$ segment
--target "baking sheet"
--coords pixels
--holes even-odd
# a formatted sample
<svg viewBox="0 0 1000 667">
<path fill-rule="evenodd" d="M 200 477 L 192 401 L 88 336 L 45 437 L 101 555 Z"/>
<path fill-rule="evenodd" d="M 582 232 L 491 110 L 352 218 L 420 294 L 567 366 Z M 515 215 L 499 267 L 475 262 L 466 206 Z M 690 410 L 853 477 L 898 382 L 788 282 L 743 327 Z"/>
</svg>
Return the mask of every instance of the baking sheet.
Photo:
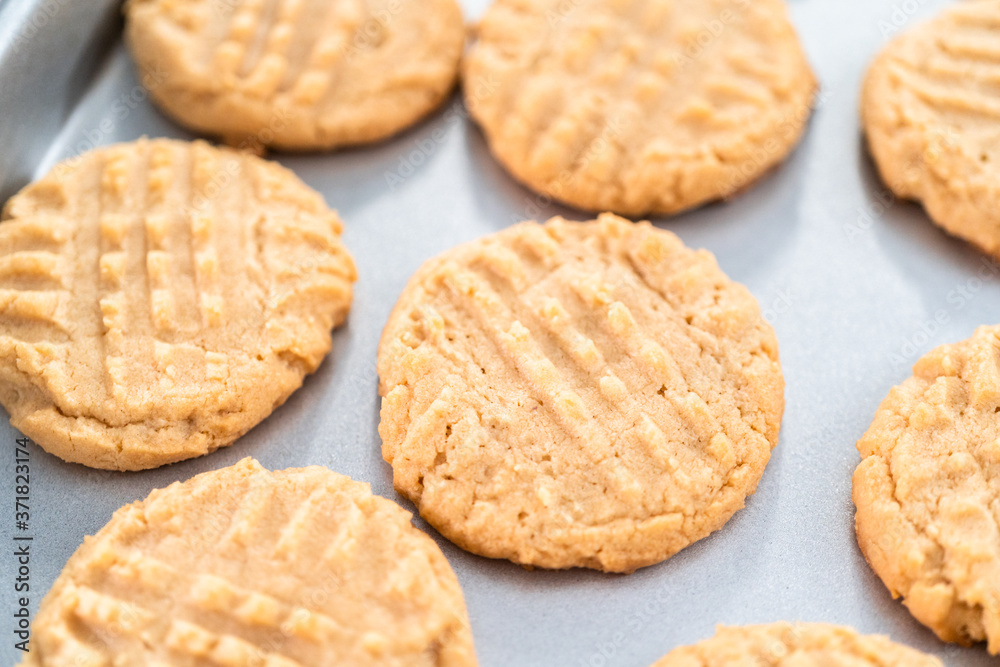
<svg viewBox="0 0 1000 667">
<path fill-rule="evenodd" d="M 485 667 L 516 665 L 645 667 L 673 647 L 709 637 L 715 625 L 797 620 L 850 624 L 865 633 L 882 633 L 958 665 L 987 665 L 985 648 L 963 649 L 941 643 L 893 600 L 863 560 L 854 540 L 850 476 L 859 458 L 853 446 L 891 386 L 903 380 L 917 357 L 938 344 L 966 339 L 979 324 L 995 323 L 1000 301 L 1000 268 L 930 224 L 918 206 L 892 200 L 880 183 L 861 143 L 857 118 L 858 92 L 865 66 L 891 33 L 949 4 L 939 0 L 791 0 L 792 15 L 823 86 L 822 102 L 800 147 L 785 164 L 742 197 L 657 223 L 679 234 L 689 246 L 710 248 L 727 274 L 751 288 L 778 334 L 787 386 L 787 404 L 780 441 L 756 494 L 723 529 L 664 563 L 623 577 L 587 571 L 529 572 L 509 563 L 472 557 L 417 520 L 440 544 L 463 584 L 480 662 Z M 323 194 L 346 222 L 345 242 L 358 263 L 360 279 L 348 325 L 337 332 L 329 359 L 282 408 L 233 446 L 206 457 L 142 473 L 109 473 L 64 463 L 34 446 L 31 450 L 31 612 L 85 535 L 96 532 L 119 506 L 144 497 L 152 489 L 253 456 L 270 469 L 319 464 L 370 483 L 374 492 L 414 508 L 392 491 L 390 467 L 380 457 L 375 351 L 382 325 L 407 279 L 422 261 L 453 245 L 496 231 L 519 219 L 583 215 L 552 205 L 519 186 L 490 158 L 486 145 L 456 96 L 431 120 L 376 147 L 324 155 L 273 155 Z M 147 135 L 194 138 L 160 115 L 145 98 L 118 36 L 117 8 L 112 0 L 5 0 L 0 9 L 0 193 L 3 199 L 62 159 L 88 148 Z M 0 428 L 0 600 L 0 664 L 14 664 L 21 654 L 14 649 L 14 442 L 18 435 L 3 418 Z M 489 0 L 464 0 L 468 19 L 478 19 Z M 30 34 L 41 12 L 48 18 Z"/>
</svg>

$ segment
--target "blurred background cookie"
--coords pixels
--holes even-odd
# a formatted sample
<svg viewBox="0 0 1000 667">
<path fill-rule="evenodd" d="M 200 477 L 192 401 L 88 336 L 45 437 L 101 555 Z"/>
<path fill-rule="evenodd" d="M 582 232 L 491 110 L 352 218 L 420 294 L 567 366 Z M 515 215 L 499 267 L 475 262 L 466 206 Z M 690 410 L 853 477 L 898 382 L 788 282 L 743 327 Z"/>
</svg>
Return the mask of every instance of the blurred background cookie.
<svg viewBox="0 0 1000 667">
<path fill-rule="evenodd" d="M 462 15 L 456 0 L 422 0 L 418 2 L 391 0 L 345 0 L 340 2 L 288 0 L 267 3 L 262 0 L 129 0 L 125 6 L 125 38 L 153 99 L 161 109 L 183 125 L 235 145 L 300 150 L 319 150 L 378 141 L 410 126 L 438 107 L 454 87 L 466 35 Z"/>
<path fill-rule="evenodd" d="M 848 627 L 817 623 L 780 623 L 740 627 L 720 627 L 714 637 L 691 646 L 678 647 L 651 667 L 731 667 L 735 665 L 753 665 L 757 667 L 776 667 L 780 665 L 794 665 L 798 667 L 854 667 L 888 665 L 896 667 L 943 667 L 943 663 L 934 657 L 895 643 L 882 636 L 873 635 L 863 636 Z"/>
<path fill-rule="evenodd" d="M 931 219 L 945 230 L 972 243 L 996 257 L 1000 257 L 1000 91 L 997 87 L 997 55 L 1000 51 L 1000 3 L 995 0 L 970 0 L 955 4 L 930 21 L 905 31 L 882 50 L 871 66 L 863 87 L 862 116 L 869 147 L 884 182 L 896 196 L 921 202 Z"/>
<path fill-rule="evenodd" d="M 631 215 L 670 214 L 737 193 L 783 160 L 797 143 L 810 116 L 816 84 L 782 0 L 641 0 L 625 6 L 611 0 L 539 1 L 497 0 L 484 16 L 463 68 L 463 85 L 467 106 L 482 128 L 493 154 L 518 180 L 534 190 L 581 209 Z"/>
<path fill-rule="evenodd" d="M 61 163 L 7 202 L 0 225 L 0 399 L 14 426 L 53 455 L 97 468 L 129 470 L 149 468 L 201 455 L 233 442 L 283 403 L 319 365 L 331 346 L 331 329 L 344 321 L 351 303 L 355 266 L 340 240 L 342 223 L 320 196 L 282 166 L 245 154 L 208 145 L 160 139 L 139 141 L 96 150 Z"/>
<path fill-rule="evenodd" d="M 117 510 L 108 524 L 78 548 L 46 596 L 32 624 L 31 651 L 21 667 L 194 665 L 199 664 L 270 667 L 395 665 L 473 667 L 476 662 L 462 591 L 454 574 L 436 544 L 410 524 L 411 515 L 390 501 L 372 495 L 368 486 L 320 467 L 269 472 L 249 458 L 238 464 L 154 491 L 145 499 Z"/>
<path fill-rule="evenodd" d="M 675 235 L 607 214 L 592 222 L 578 223 L 556 218 L 543 225 L 530 221 L 449 251 L 425 264 L 408 283 L 386 325 L 378 352 L 383 456 L 392 465 L 396 489 L 415 503 L 423 517 L 457 545 L 478 554 L 546 568 L 586 567 L 623 573 L 661 561 L 722 526 L 755 490 L 779 436 L 784 386 L 774 331 L 762 318 L 753 295 L 722 273 L 710 252 L 688 250 Z"/>
</svg>

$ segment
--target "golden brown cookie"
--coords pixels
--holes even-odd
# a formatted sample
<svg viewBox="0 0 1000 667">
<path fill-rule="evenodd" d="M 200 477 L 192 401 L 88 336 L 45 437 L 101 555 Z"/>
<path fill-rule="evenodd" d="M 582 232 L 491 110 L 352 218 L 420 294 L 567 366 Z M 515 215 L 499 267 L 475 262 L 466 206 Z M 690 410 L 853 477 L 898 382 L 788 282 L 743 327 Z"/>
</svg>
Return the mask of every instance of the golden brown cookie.
<svg viewBox="0 0 1000 667">
<path fill-rule="evenodd" d="M 482 127 L 494 156 L 521 182 L 539 192 L 581 209 L 634 215 L 669 214 L 736 193 L 783 160 L 798 141 L 810 115 L 816 84 L 782 0 L 639 0 L 626 6 L 613 0 L 496 0 L 481 22 L 477 41 L 465 60 L 463 79 L 467 105 Z"/>
<path fill-rule="evenodd" d="M 274 0 L 129 0 L 125 6 L 126 22 L 125 37 L 152 98 L 166 113 L 187 127 L 240 144 L 298 150 L 327 149 L 381 140 L 420 120 L 443 102 L 454 86 L 466 34 L 461 11 L 455 0 Z"/>
<path fill-rule="evenodd" d="M 64 459 L 99 468 L 129 470 L 149 468 L 204 454 L 229 444 L 270 414 L 315 370 L 331 347 L 331 328 L 344 320 L 351 302 L 355 266 L 340 240 L 341 222 L 320 197 L 285 168 L 248 155 L 198 142 L 142 140 L 92 151 L 61 164 L 7 202 L 0 225 L 0 401 L 10 414 L 12 424 L 48 451 Z"/>
<path fill-rule="evenodd" d="M 544 225 L 528 222 L 452 250 L 425 264 L 407 285 L 385 327 L 378 354 L 383 455 L 393 467 L 395 488 L 417 505 L 422 516 L 448 538 L 473 553 L 547 568 L 588 567 L 621 573 L 658 562 L 722 526 L 755 489 L 777 439 L 783 408 L 783 383 L 775 336 L 748 290 L 726 278 L 709 252 L 688 250 L 675 235 L 605 213 L 597 221 L 578 223 L 555 218 Z"/>
<path fill-rule="evenodd" d="M 943 667 L 943 663 L 934 657 L 893 642 L 884 636 L 871 635 L 865 636 L 848 627 L 816 623 L 780 623 L 740 627 L 719 627 L 714 637 L 691 646 L 676 648 L 651 667 L 732 667 L 738 665 L 765 667 L 784 665 L 799 667 L 884 667 Z"/>
<path fill-rule="evenodd" d="M 912 28 L 893 40 L 877 57 L 869 70 L 863 89 L 862 114 L 869 147 L 884 181 L 898 197 L 920 201 L 933 221 L 951 233 L 973 243 L 988 253 L 1000 257 L 1000 90 L 996 85 L 997 60 L 1000 56 L 1000 3 L 995 0 L 966 0 L 948 8 L 935 19 Z"/>
<path fill-rule="evenodd" d="M 1000 653 L 1000 531 L 998 525 L 1000 479 L 1000 326 L 980 327 L 969 340 L 935 349 L 915 363 L 912 377 L 893 388 L 876 413 L 873 423 L 857 445 L 863 459 L 854 475 L 853 493 L 858 541 L 863 554 L 895 598 L 900 596 L 912 614 L 946 641 L 962 643 L 987 640 L 990 653 Z"/>
<path fill-rule="evenodd" d="M 371 666 L 470 667 L 477 664 L 460 584 L 436 544 L 410 524 L 411 515 L 390 501 L 372 495 L 368 486 L 318 466 L 270 473 L 250 458 L 239 463 L 153 492 L 144 500 L 119 509 L 108 524 L 76 551 L 43 601 L 32 625 L 31 651 L 22 667 L 197 665 L 281 667 Z"/>
</svg>

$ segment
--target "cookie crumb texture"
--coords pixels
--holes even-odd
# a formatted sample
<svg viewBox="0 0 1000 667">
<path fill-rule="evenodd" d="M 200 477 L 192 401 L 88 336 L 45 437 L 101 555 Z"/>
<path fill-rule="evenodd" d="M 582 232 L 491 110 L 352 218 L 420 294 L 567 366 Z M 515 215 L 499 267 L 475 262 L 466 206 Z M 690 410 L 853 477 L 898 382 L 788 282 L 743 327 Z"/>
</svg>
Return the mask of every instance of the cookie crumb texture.
<svg viewBox="0 0 1000 667">
<path fill-rule="evenodd" d="M 0 224 L 0 401 L 10 414 L 13 426 L 62 459 L 98 468 L 128 470 L 149 468 L 198 456 L 230 443 L 270 414 L 318 367 L 331 345 L 331 328 L 345 320 L 351 301 L 355 266 L 340 240 L 341 222 L 318 195 L 281 166 L 201 142 L 142 140 L 93 151 L 59 164 L 46 177 L 24 189 L 7 203 Z"/>
<path fill-rule="evenodd" d="M 874 635 L 860 635 L 854 630 L 847 627 L 816 623 L 781 623 L 740 627 L 720 627 L 714 637 L 694 645 L 677 648 L 651 667 L 729 667 L 733 665 L 753 665 L 757 667 L 777 667 L 781 665 L 794 665 L 798 667 L 854 667 L 891 665 L 895 667 L 943 667 L 943 663 L 936 658 L 893 642 L 886 637 Z"/>
<path fill-rule="evenodd" d="M 910 29 L 893 40 L 872 63 L 863 89 L 862 114 L 869 147 L 884 181 L 896 196 L 920 201 L 933 221 L 949 232 L 968 241 L 996 257 L 1000 257 L 1000 92 L 996 86 L 996 72 L 1000 64 L 1000 3 L 995 0 L 968 0 L 948 8 L 933 20 Z"/>
<path fill-rule="evenodd" d="M 858 540 L 865 557 L 894 596 L 901 596 L 912 614 L 945 641 L 967 644 L 986 640 L 991 654 L 1000 653 L 1000 531 L 997 518 L 1000 472 L 1000 326 L 980 327 L 969 340 L 935 349 L 915 363 L 913 376 L 892 390 L 877 411 L 873 423 L 857 445 L 863 460 L 855 472 L 853 492 Z"/>
<path fill-rule="evenodd" d="M 657 562 L 721 527 L 755 489 L 777 439 L 783 407 L 783 383 L 775 337 L 749 291 L 725 277 L 709 252 L 688 250 L 674 234 L 605 214 L 597 222 L 575 223 L 556 218 L 543 225 L 528 222 L 450 251 L 424 265 L 410 281 L 388 321 L 378 353 L 383 454 L 393 468 L 395 485 L 443 535 L 471 552 L 545 568 L 587 567 L 624 573 Z"/>
<path fill-rule="evenodd" d="M 108 524 L 76 551 L 42 603 L 32 627 L 31 651 L 21 667 L 208 665 L 279 667 L 363 666 L 410 667 L 473 667 L 476 663 L 463 597 L 456 577 L 433 541 L 410 524 L 411 515 L 391 502 L 372 495 L 368 486 L 319 467 L 269 472 L 248 458 L 235 465 L 151 492 L 147 499 L 119 509 Z"/>
<path fill-rule="evenodd" d="M 455 87 L 466 29 L 456 0 L 186 0 L 129 0 L 125 6 L 125 38 L 151 96 L 161 109 L 187 127 L 222 138 L 230 143 L 298 150 L 329 149 L 381 140 L 411 125 L 438 107 Z"/>
<path fill-rule="evenodd" d="M 537 191 L 583 210 L 610 211 L 632 216 L 673 213 L 737 193 L 782 161 L 797 143 L 811 114 L 816 82 L 781 0 L 637 0 L 626 3 L 610 0 L 497 0 L 481 19 L 477 41 L 464 62 L 463 86 L 468 108 L 483 129 L 493 154 L 518 180 Z"/>
</svg>

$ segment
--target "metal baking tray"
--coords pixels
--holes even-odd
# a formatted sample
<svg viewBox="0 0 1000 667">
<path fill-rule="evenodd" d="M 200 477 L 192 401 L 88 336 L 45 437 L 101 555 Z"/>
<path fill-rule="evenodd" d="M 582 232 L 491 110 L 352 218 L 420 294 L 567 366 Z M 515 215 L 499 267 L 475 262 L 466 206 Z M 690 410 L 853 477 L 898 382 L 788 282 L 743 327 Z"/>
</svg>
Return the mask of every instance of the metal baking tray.
<svg viewBox="0 0 1000 667">
<path fill-rule="evenodd" d="M 467 554 L 416 519 L 440 544 L 463 584 L 481 666 L 646 667 L 673 647 L 712 636 L 716 624 L 743 624 L 787 620 L 822 621 L 852 625 L 864 633 L 883 633 L 959 666 L 991 663 L 984 647 L 965 649 L 941 643 L 893 599 L 862 558 L 854 540 L 850 477 L 859 459 L 854 446 L 890 387 L 906 378 L 915 358 L 939 344 L 963 339 L 1000 313 L 1000 267 L 932 226 L 919 206 L 893 200 L 878 179 L 861 139 L 857 113 L 860 82 L 869 61 L 892 34 L 948 4 L 942 0 L 790 0 L 793 18 L 824 89 L 803 143 L 785 164 L 737 199 L 657 222 L 693 246 L 711 249 L 728 275 L 750 287 L 777 331 L 788 391 L 780 441 L 757 492 L 722 530 L 659 565 L 623 577 L 588 571 L 533 571 Z M 374 492 L 414 508 L 395 494 L 380 449 L 375 358 L 380 330 L 405 282 L 424 260 L 458 243 L 489 234 L 521 219 L 585 215 L 552 205 L 518 185 L 498 166 L 457 96 L 429 120 L 392 140 L 368 148 L 316 155 L 272 155 L 321 192 L 346 222 L 345 240 L 361 273 L 349 322 L 335 334 L 332 354 L 285 405 L 233 446 L 202 458 L 141 473 L 101 472 L 62 462 L 34 446 L 30 450 L 31 613 L 85 535 L 95 533 L 119 506 L 145 497 L 152 489 L 253 456 L 271 469 L 319 464 L 371 484 Z M 114 0 L 0 0 L 0 201 L 49 169 L 56 161 L 91 147 L 149 135 L 194 138 L 161 115 L 147 100 L 120 40 L 120 8 Z M 16 663 L 14 532 L 15 472 L 15 432 L 3 417 L 0 434 L 0 665 Z M 478 19 L 489 0 L 464 0 L 468 20 Z"/>
</svg>

